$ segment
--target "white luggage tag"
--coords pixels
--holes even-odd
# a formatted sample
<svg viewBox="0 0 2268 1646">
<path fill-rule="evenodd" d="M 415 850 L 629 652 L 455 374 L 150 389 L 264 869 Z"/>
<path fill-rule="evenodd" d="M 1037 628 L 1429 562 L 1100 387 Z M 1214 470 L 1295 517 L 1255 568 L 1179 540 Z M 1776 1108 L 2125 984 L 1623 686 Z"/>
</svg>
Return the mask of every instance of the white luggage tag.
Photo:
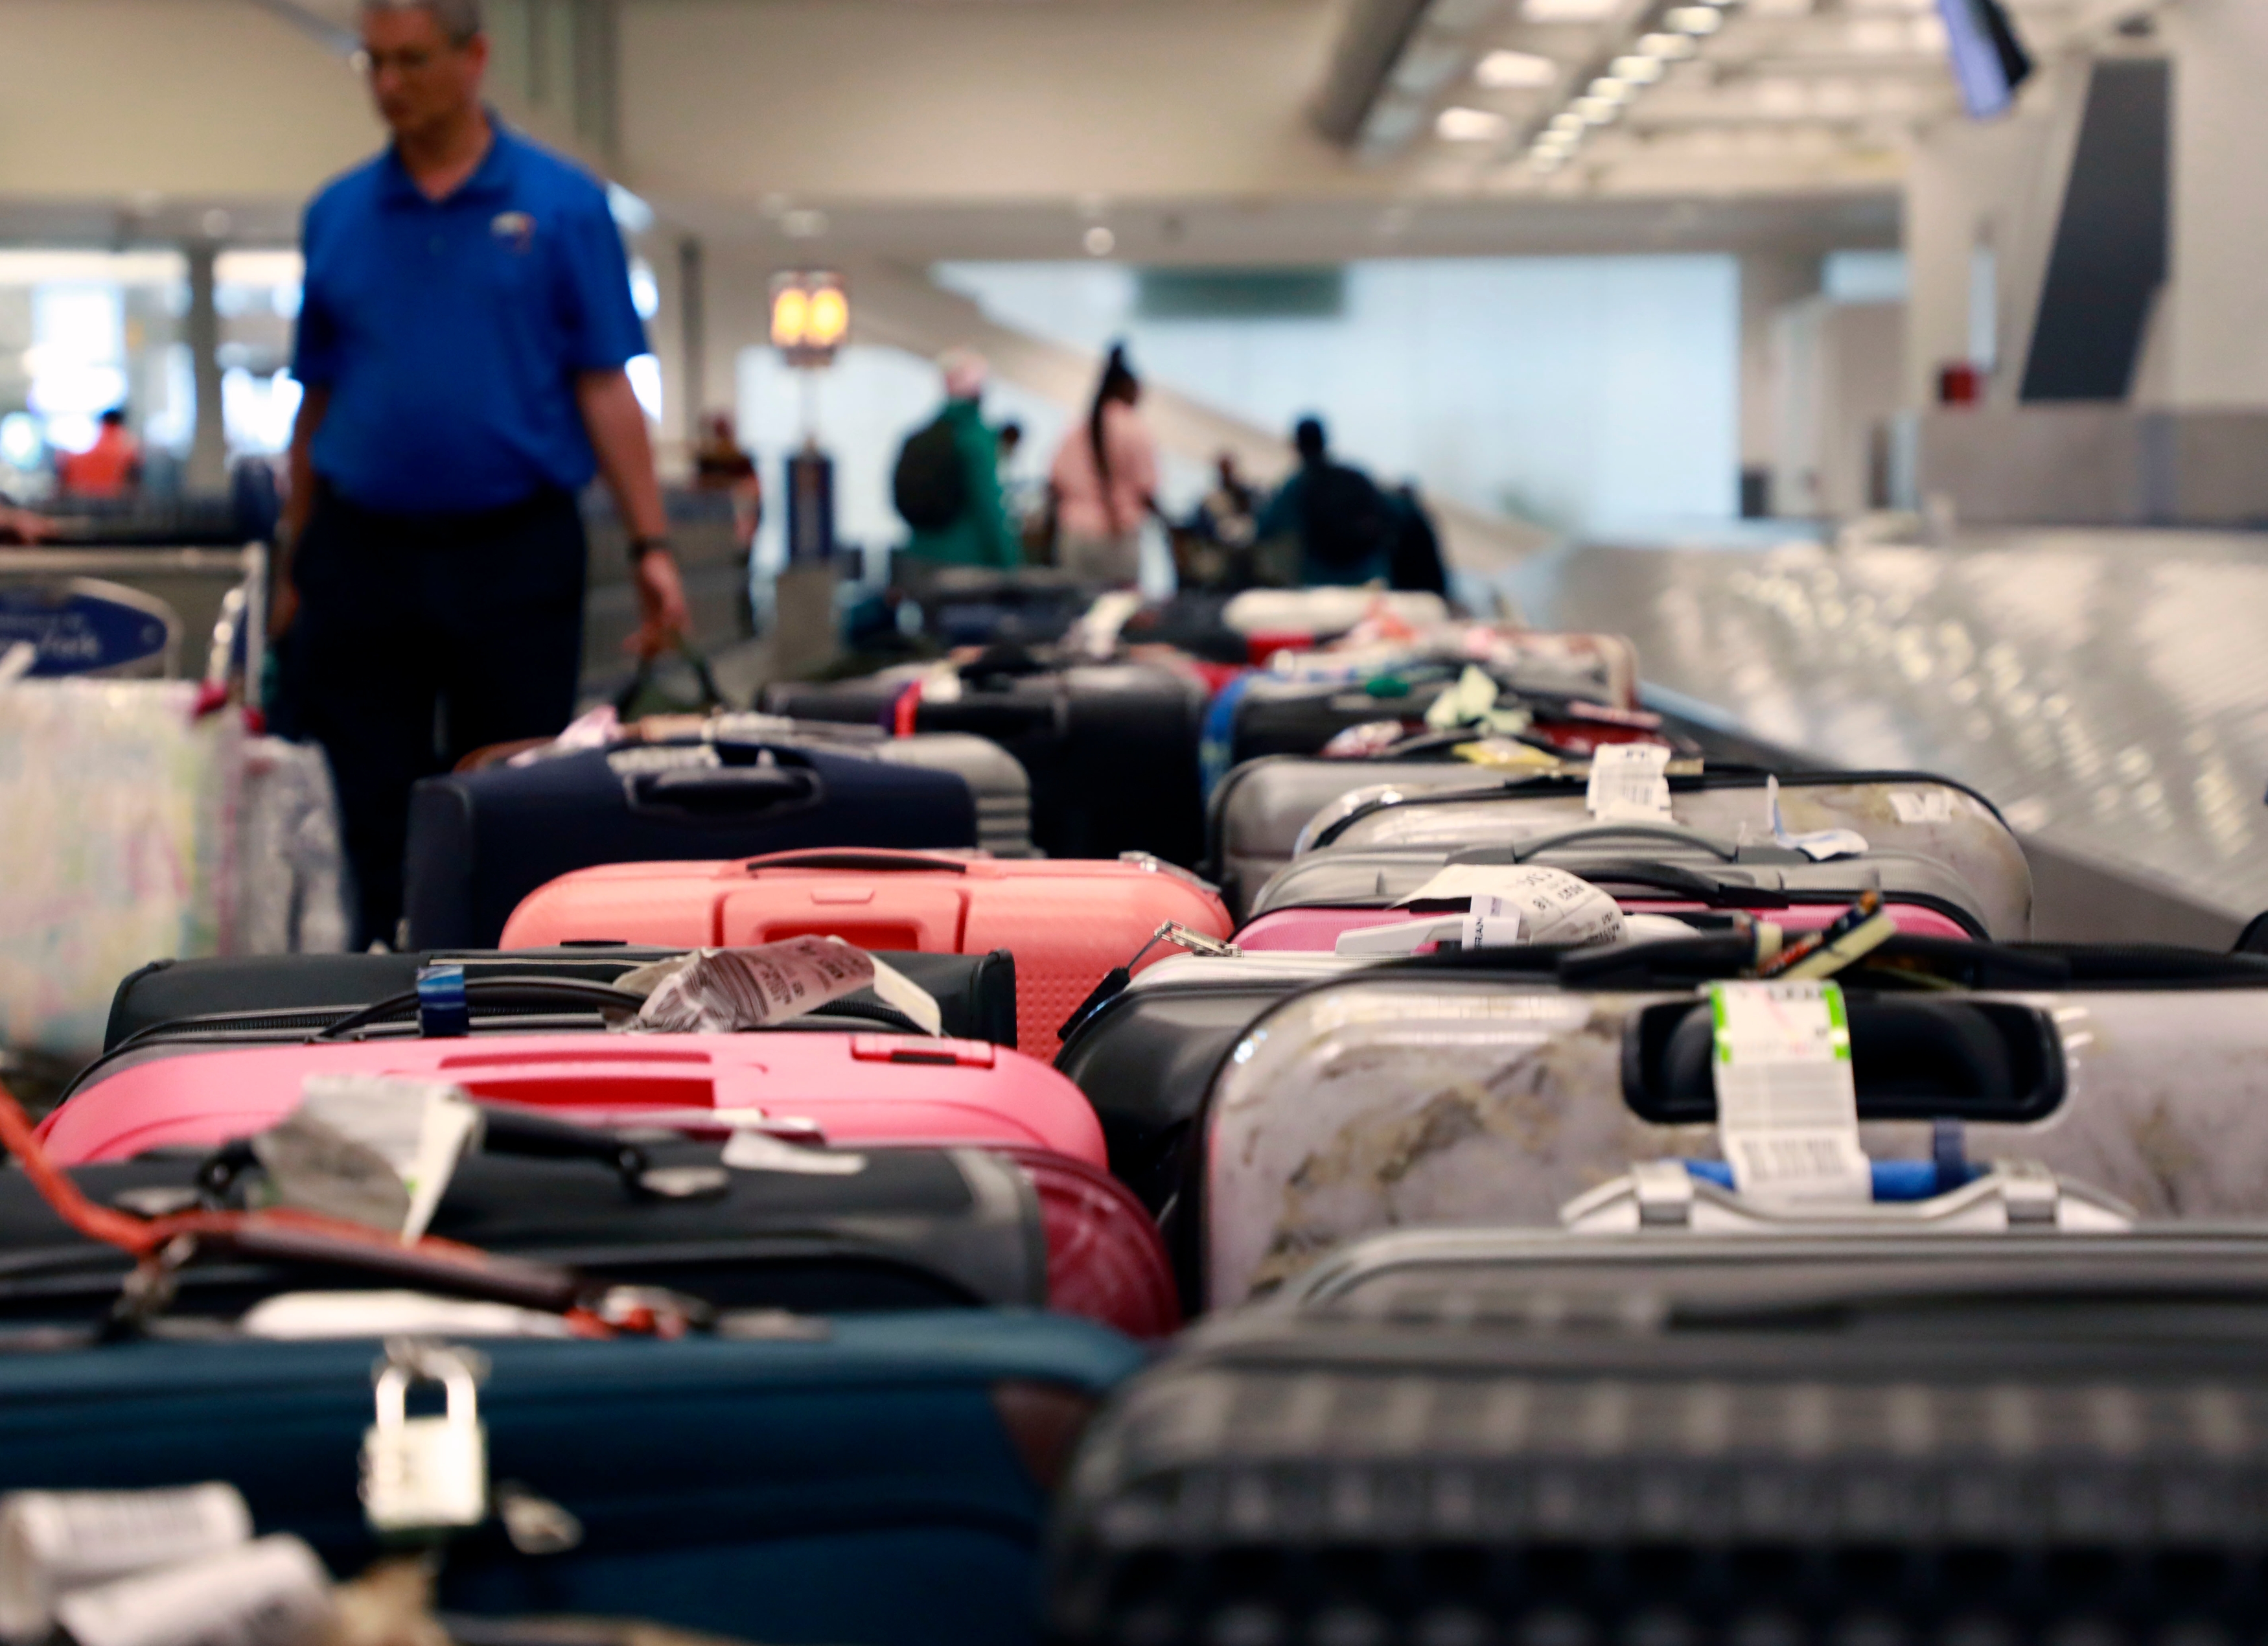
<svg viewBox="0 0 2268 1646">
<path fill-rule="evenodd" d="M 485 1429 L 479 1414 L 476 1363 L 464 1352 L 403 1339 L 388 1340 L 386 1359 L 375 1382 L 375 1421 L 365 1433 L 362 1458 L 361 1495 L 369 1524 L 382 1536 L 440 1532 L 475 1526 L 486 1519 L 489 1508 L 489 1480 Z M 418 1382 L 438 1382 L 445 1389 L 446 1410 L 439 1415 L 411 1417 L 407 1412 L 408 1391 Z"/>
<path fill-rule="evenodd" d="M 1665 745 L 1640 743 L 1607 743 L 1594 749 L 1586 797 L 1586 809 L 1597 823 L 1674 823 L 1667 777 L 1671 752 Z"/>
<path fill-rule="evenodd" d="M 1710 985 L 1714 1034 L 1712 1067 L 1718 1106 L 1720 1143 L 1738 1191 L 1764 1203 L 1808 1206 L 1871 1203 L 1872 1168 L 1859 1143 L 1847 1016 L 1841 990 L 1832 983 L 1730 982 Z"/>
<path fill-rule="evenodd" d="M 1436 698 L 1425 714 L 1425 724 L 1433 730 L 1446 731 L 1466 726 L 1476 726 L 1491 733 L 1513 734 L 1527 730 L 1534 716 L 1526 707 L 1497 708 L 1502 689 L 1494 676 L 1477 666 L 1469 664 L 1456 682 Z"/>
<path fill-rule="evenodd" d="M 18 1491 L 0 1500 L 0 1635 L 16 1642 L 44 1639 L 51 1630 L 56 1602 L 72 1592 L 151 1568 L 203 1559 L 247 1543 L 253 1532 L 251 1512 L 238 1488 L 225 1481 L 144 1491 Z"/>
<path fill-rule="evenodd" d="M 1584 945 L 1623 941 L 1625 931 L 1624 915 L 1609 895 L 1568 871 L 1547 865 L 1451 864 L 1395 905 L 1491 899 L 1498 904 L 1498 918 L 1517 916 L 1517 935 L 1508 940 L 1498 934 L 1491 942 L 1518 941 L 1543 944 Z"/>
<path fill-rule="evenodd" d="M 313 1550 L 297 1536 L 277 1534 L 186 1561 L 147 1570 L 67 1596 L 56 1606 L 60 1633 L 78 1646 L 302 1646 L 324 1638 L 334 1620 L 335 1606 L 328 1573 Z"/>
<path fill-rule="evenodd" d="M 872 988 L 880 999 L 932 1036 L 942 1033 L 942 1015 L 934 997 L 878 958 L 834 936 L 806 936 L 735 949 L 704 948 L 636 969 L 616 979 L 615 987 L 645 997 L 637 1014 L 609 1013 L 608 1024 L 614 1030 L 681 1033 L 728 1033 L 756 1029 L 807 1014 L 861 989 Z"/>
<path fill-rule="evenodd" d="M 288 1118 L 252 1139 L 252 1147 L 283 1204 L 396 1231 L 406 1244 L 423 1235 L 459 1163 L 477 1144 L 483 1126 L 480 1111 L 460 1088 L 446 1082 L 368 1074 L 313 1075 L 304 1078 L 300 1104 Z"/>
<path fill-rule="evenodd" d="M 1864 855 L 1870 848 L 1867 838 L 1854 830 L 1839 827 L 1799 834 L 1791 833 L 1785 825 L 1779 802 L 1777 775 L 1768 778 L 1766 787 L 1769 827 L 1775 843 L 1784 848 L 1800 852 L 1818 862 L 1845 856 Z"/>
</svg>

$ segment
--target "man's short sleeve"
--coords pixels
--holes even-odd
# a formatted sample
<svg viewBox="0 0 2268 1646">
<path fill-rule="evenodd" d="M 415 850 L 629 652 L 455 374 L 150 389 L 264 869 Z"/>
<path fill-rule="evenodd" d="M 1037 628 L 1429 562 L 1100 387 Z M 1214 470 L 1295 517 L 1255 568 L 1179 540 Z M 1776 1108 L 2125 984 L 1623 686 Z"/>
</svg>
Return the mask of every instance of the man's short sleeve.
<svg viewBox="0 0 2268 1646">
<path fill-rule="evenodd" d="M 316 210 L 310 210 L 303 230 L 302 245 L 306 268 L 300 310 L 297 321 L 291 375 L 304 387 L 327 386 L 335 381 L 340 373 L 341 332 L 323 283 L 319 277 L 315 246 L 320 230 Z"/>
<path fill-rule="evenodd" d="M 629 266 L 619 232 L 600 196 L 591 205 L 570 210 L 563 222 L 567 365 L 578 373 L 617 370 L 650 350 L 630 293 Z"/>
</svg>

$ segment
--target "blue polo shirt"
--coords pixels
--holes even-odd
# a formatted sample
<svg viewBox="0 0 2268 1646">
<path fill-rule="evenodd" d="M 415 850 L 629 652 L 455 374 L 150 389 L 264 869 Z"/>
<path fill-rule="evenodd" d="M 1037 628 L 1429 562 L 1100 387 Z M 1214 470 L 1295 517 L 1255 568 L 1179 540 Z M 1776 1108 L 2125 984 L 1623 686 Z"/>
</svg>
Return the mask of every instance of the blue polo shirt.
<svg viewBox="0 0 2268 1646">
<path fill-rule="evenodd" d="M 315 469 L 339 494 L 370 509 L 409 513 L 476 512 L 513 505 L 548 487 L 577 491 L 593 477 L 596 461 L 574 397 L 578 373 L 620 368 L 647 348 L 632 302 L 625 253 L 601 185 L 571 163 L 510 131 L 490 114 L 496 141 L 477 172 L 445 201 L 429 201 L 392 151 L 329 184 L 307 210 L 303 234 L 306 269 L 293 371 L 303 384 L 331 390 L 330 407 L 312 446 Z"/>
</svg>

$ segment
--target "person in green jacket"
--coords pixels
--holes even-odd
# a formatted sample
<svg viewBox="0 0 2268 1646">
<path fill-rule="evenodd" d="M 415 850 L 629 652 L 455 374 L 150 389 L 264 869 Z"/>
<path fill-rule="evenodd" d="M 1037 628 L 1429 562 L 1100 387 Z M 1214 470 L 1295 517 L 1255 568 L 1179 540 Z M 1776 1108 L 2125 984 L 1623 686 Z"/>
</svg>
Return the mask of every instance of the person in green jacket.
<svg viewBox="0 0 2268 1646">
<path fill-rule="evenodd" d="M 981 400 L 990 371 L 987 363 L 972 351 L 954 350 L 939 358 L 947 399 L 937 419 L 909 438 L 900 458 L 895 481 L 898 506 L 911 531 L 906 553 L 932 564 L 1015 569 L 1023 563 L 1020 539 L 1005 507 L 1000 479 L 998 436 L 982 418 Z M 946 437 L 949 434 L 954 464 L 946 461 Z"/>
</svg>

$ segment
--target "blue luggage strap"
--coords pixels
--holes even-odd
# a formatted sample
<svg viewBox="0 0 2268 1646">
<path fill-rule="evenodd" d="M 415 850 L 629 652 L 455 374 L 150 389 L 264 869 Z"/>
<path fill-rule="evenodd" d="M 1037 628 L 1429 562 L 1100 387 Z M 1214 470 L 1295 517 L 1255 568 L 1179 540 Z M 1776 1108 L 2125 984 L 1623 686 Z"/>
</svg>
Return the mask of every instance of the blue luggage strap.
<svg viewBox="0 0 2268 1646">
<path fill-rule="evenodd" d="M 416 978 L 420 1034 L 426 1038 L 464 1037 L 469 1035 L 469 1014 L 465 971 L 461 964 L 442 963 L 422 966 Z"/>
</svg>

